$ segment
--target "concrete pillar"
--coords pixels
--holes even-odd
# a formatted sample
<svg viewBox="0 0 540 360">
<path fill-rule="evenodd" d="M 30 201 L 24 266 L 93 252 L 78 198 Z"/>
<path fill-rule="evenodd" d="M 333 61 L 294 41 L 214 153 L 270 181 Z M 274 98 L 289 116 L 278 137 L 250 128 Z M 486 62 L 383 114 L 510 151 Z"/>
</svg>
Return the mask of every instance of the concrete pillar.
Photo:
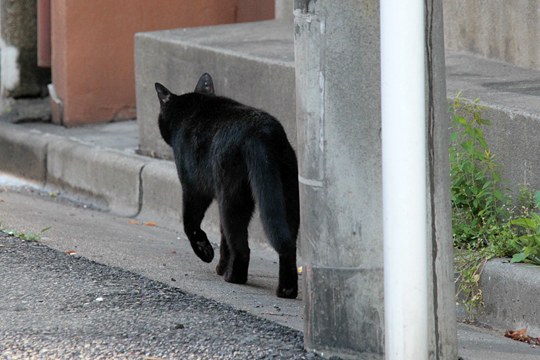
<svg viewBox="0 0 540 360">
<path fill-rule="evenodd" d="M 50 80 L 50 70 L 37 67 L 37 17 L 36 0 L 0 0 L 0 49 L 1 59 L 0 94 L 5 97 L 17 97 L 40 96 L 46 94 L 46 85 Z"/>
<path fill-rule="evenodd" d="M 384 358 L 384 329 L 381 144 L 379 0 L 295 0 L 295 54 L 298 152 L 301 205 L 301 234 L 300 245 L 304 264 L 305 336 L 306 347 L 328 356 L 335 354 L 344 357 L 378 359 Z M 429 158 L 426 164 L 428 172 L 428 236 L 432 241 L 430 248 L 430 285 L 429 343 L 430 359 L 456 359 L 457 354 L 452 275 L 452 260 L 447 153 L 447 123 L 444 72 L 444 56 L 442 26 L 442 12 L 440 0 L 427 0 L 427 82 L 426 86 Z"/>
<path fill-rule="evenodd" d="M 327 0 L 309 1 L 295 1 L 295 40 L 297 127 L 301 201 L 301 247 L 305 270 L 305 343 L 308 348 L 327 353 L 371 354 L 376 358 L 382 357 L 384 347 L 382 207 L 380 115 L 380 86 L 378 1 L 343 0 L 338 2 Z"/>
<path fill-rule="evenodd" d="M 426 0 L 426 7 L 426 112 L 428 152 L 427 165 L 427 185 L 428 217 L 427 221 L 428 241 L 429 264 L 428 277 L 428 303 L 430 308 L 428 313 L 429 355 L 429 359 L 457 359 L 457 340 L 454 275 L 453 266 L 454 259 L 453 254 L 451 220 L 450 187 L 448 156 L 449 140 L 449 123 L 448 106 L 446 94 L 446 80 L 444 48 L 443 9 L 443 0 Z"/>
</svg>

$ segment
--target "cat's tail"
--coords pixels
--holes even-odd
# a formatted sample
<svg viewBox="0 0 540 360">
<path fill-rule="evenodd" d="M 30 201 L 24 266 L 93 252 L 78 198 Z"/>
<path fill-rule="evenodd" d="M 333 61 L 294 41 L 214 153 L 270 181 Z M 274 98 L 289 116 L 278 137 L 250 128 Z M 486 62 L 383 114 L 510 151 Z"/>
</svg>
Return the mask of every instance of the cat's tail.
<svg viewBox="0 0 540 360">
<path fill-rule="evenodd" d="M 245 157 L 247 164 L 250 184 L 253 196 L 259 207 L 261 221 L 266 235 L 271 245 L 280 255 L 296 251 L 296 238 L 298 233 L 299 217 L 298 181 L 296 157 L 292 148 L 288 143 L 276 150 L 273 146 L 269 146 L 259 139 L 254 138 L 247 141 L 246 146 L 248 153 Z"/>
</svg>

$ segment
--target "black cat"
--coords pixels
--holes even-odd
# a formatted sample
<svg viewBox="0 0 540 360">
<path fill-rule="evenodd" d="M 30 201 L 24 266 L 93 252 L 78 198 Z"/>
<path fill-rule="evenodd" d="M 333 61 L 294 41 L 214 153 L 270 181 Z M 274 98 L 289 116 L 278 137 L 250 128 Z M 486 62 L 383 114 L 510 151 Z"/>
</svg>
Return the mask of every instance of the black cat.
<svg viewBox="0 0 540 360">
<path fill-rule="evenodd" d="M 183 216 L 184 230 L 196 255 L 206 262 L 212 262 L 214 251 L 205 233 L 200 227 L 204 215 L 212 200 L 216 199 L 219 207 L 221 230 L 220 259 L 215 271 L 228 282 L 243 284 L 247 281 L 250 252 L 248 244 L 248 226 L 253 214 L 255 203 L 258 203 L 263 228 L 270 243 L 279 255 L 279 283 L 276 296 L 296 299 L 298 291 L 298 279 L 296 263 L 296 241 L 299 225 L 299 204 L 297 159 L 281 124 L 266 112 L 247 106 L 228 98 L 215 95 L 211 76 L 205 73 L 200 77 L 194 92 L 178 96 L 172 93 L 159 83 L 154 84 L 160 103 L 159 128 L 164 141 L 172 147 L 183 194 Z"/>
</svg>

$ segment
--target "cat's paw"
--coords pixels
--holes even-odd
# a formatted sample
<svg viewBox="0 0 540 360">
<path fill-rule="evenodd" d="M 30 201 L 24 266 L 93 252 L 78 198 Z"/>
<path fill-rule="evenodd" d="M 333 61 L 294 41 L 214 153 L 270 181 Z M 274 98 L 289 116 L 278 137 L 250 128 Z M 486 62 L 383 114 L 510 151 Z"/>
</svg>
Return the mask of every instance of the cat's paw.
<svg viewBox="0 0 540 360">
<path fill-rule="evenodd" d="M 226 282 L 238 284 L 245 284 L 247 281 L 247 273 L 246 275 L 242 274 L 234 274 L 231 272 L 226 272 L 224 275 L 224 279 Z"/>
<path fill-rule="evenodd" d="M 249 250 L 243 253 L 239 253 L 235 255 L 231 255 L 228 259 L 228 263 L 226 264 L 225 269 L 223 276 L 225 281 L 227 282 L 239 284 L 245 284 L 248 278 L 249 260 Z"/>
<path fill-rule="evenodd" d="M 225 262 L 220 259 L 220 260 L 216 267 L 216 273 L 221 276 L 225 273 L 227 265 L 227 262 Z"/>
<path fill-rule="evenodd" d="M 279 286 L 276 292 L 276 295 L 281 298 L 285 298 L 294 299 L 297 297 L 298 293 L 298 287 L 290 287 L 288 288 Z"/>
<path fill-rule="evenodd" d="M 212 246 L 208 240 L 199 240 L 191 242 L 192 247 L 196 255 L 203 261 L 209 263 L 213 260 L 214 256 L 214 250 Z"/>
</svg>

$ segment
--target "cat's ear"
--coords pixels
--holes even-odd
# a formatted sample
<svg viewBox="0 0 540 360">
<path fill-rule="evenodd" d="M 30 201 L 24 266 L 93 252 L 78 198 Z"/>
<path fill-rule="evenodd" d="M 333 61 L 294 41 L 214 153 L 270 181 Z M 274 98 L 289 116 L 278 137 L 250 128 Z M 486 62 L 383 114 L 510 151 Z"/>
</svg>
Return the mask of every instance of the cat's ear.
<svg viewBox="0 0 540 360">
<path fill-rule="evenodd" d="M 213 82 L 212 78 L 208 73 L 204 73 L 199 79 L 197 84 L 195 88 L 195 92 L 198 93 L 204 94 L 213 95 L 215 94 Z"/>
<path fill-rule="evenodd" d="M 155 87 L 160 103 L 160 104 L 164 104 L 170 101 L 172 94 L 166 87 L 159 83 L 155 83 Z"/>
</svg>

